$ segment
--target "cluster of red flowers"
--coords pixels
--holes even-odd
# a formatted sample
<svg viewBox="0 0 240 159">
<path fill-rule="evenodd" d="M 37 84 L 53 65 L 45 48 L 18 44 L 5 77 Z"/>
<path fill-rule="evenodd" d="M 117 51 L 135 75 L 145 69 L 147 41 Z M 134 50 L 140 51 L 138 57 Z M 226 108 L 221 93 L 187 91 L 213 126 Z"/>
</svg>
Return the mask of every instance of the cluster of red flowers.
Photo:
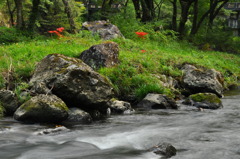
<svg viewBox="0 0 240 159">
<path fill-rule="evenodd" d="M 65 27 L 61 27 L 59 28 L 55 29 L 57 30 L 52 31 L 48 31 L 48 33 L 53 33 L 57 35 L 58 37 L 62 37 L 64 36 L 60 33 L 63 32 L 64 28 Z"/>
<path fill-rule="evenodd" d="M 145 37 L 143 37 L 149 33 L 143 32 L 135 32 L 138 36 L 140 38 L 145 39 Z"/>
</svg>

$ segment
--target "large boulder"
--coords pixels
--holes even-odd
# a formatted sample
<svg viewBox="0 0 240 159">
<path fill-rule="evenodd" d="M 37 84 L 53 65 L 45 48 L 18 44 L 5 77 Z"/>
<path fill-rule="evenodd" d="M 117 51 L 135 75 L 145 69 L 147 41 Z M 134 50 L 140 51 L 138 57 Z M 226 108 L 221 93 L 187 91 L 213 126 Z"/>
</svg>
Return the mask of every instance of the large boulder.
<svg viewBox="0 0 240 159">
<path fill-rule="evenodd" d="M 16 96 L 15 93 L 11 92 L 13 91 L 7 90 L 0 90 L 0 103 L 4 110 L 5 110 L 4 113 L 6 115 L 11 115 L 15 112 L 18 107 L 18 101 Z"/>
<path fill-rule="evenodd" d="M 82 61 L 80 59 L 67 57 L 63 55 L 59 54 L 51 54 L 47 56 L 38 64 L 30 81 L 31 85 L 33 85 L 32 90 L 34 93 L 54 94 L 61 98 L 69 107 L 77 107 L 82 109 L 86 111 L 97 110 L 102 111 L 106 111 L 107 107 L 107 102 L 114 96 L 114 92 L 113 88 L 111 84 L 107 79 L 96 72 L 90 67 Z"/>
<path fill-rule="evenodd" d="M 54 95 L 45 95 L 41 94 L 32 98 L 23 104 L 18 108 L 14 114 L 14 119 L 24 122 L 28 122 L 33 123 L 37 122 L 42 123 L 58 123 L 63 121 L 67 119 L 68 115 L 68 108 L 64 102 L 61 99 Z"/>
<path fill-rule="evenodd" d="M 137 104 L 137 107 L 147 109 L 177 109 L 178 107 L 176 103 L 173 99 L 170 98 L 165 95 L 159 94 L 149 93 L 141 102 Z"/>
<path fill-rule="evenodd" d="M 223 106 L 221 101 L 219 97 L 216 95 L 212 93 L 199 93 L 191 95 L 187 98 L 187 99 L 183 101 L 183 104 L 190 105 L 190 106 L 194 106 L 200 109 L 200 108 L 205 109 L 215 109 L 222 108 Z"/>
<path fill-rule="evenodd" d="M 102 67 L 110 67 L 114 66 L 119 63 L 118 57 L 119 55 L 119 48 L 117 43 L 111 42 L 107 42 L 102 44 L 92 46 L 87 50 L 83 51 L 80 56 L 80 59 L 87 64 L 92 68 L 95 70 L 96 70 Z"/>
<path fill-rule="evenodd" d="M 204 70 L 196 68 L 197 67 L 187 64 L 185 65 L 184 65 L 182 69 L 184 73 L 183 80 L 183 86 L 186 90 L 187 95 L 198 93 L 214 93 L 220 97 L 224 96 L 223 95 L 224 86 L 223 88 L 224 83 L 224 79 L 221 73 L 213 69 Z"/>
<path fill-rule="evenodd" d="M 102 38 L 100 39 L 108 40 L 120 37 L 124 37 L 123 36 L 117 26 L 116 26 L 112 24 L 107 21 L 102 20 L 102 21 L 85 22 L 82 24 L 83 28 L 92 32 L 95 34 L 97 34 Z"/>
</svg>

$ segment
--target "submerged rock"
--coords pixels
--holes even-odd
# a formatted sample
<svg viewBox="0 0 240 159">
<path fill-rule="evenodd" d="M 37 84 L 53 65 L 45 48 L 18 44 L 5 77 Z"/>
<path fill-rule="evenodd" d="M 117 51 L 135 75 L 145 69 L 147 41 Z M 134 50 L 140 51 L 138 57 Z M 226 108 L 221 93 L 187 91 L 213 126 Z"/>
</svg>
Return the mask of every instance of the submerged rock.
<svg viewBox="0 0 240 159">
<path fill-rule="evenodd" d="M 117 99 L 113 99 L 108 102 L 108 103 L 110 110 L 112 114 L 130 114 L 134 112 L 134 109 L 132 109 L 131 104 L 127 102 L 123 101 L 115 100 Z"/>
<path fill-rule="evenodd" d="M 92 33 L 97 34 L 99 35 L 101 39 L 108 40 L 120 37 L 123 37 L 122 33 L 120 31 L 117 26 L 114 25 L 106 21 L 103 20 L 101 21 L 85 22 L 82 24 L 83 28 L 92 32 Z"/>
<path fill-rule="evenodd" d="M 75 123 L 81 123 L 85 124 L 90 123 L 92 122 L 92 118 L 89 113 L 86 112 L 78 108 L 70 108 L 68 112 L 69 115 L 66 121 L 66 122 L 70 122 L 70 123 L 74 122 Z"/>
<path fill-rule="evenodd" d="M 59 54 L 50 54 L 43 59 L 37 66 L 31 79 L 30 82 L 33 86 L 31 91 L 38 93 L 46 92 L 48 94 L 55 94 L 60 98 L 70 107 L 77 107 L 87 111 L 97 110 L 102 111 L 106 111 L 107 107 L 107 103 L 110 99 L 114 97 L 114 92 L 113 88 L 111 84 L 107 79 L 96 72 L 90 67 L 82 61 L 80 59 L 67 57 L 63 55 Z M 41 87 L 37 86 L 41 83 Z M 37 87 L 39 89 L 33 89 Z M 41 92 L 41 88 L 43 88 Z"/>
<path fill-rule="evenodd" d="M 37 135 L 41 135 L 54 134 L 66 132 L 70 131 L 70 130 L 63 126 L 57 126 L 54 128 L 50 128 L 39 131 L 35 133 Z"/>
<path fill-rule="evenodd" d="M 11 92 L 13 91 L 7 90 L 0 90 L 0 105 L 4 108 L 1 110 L 4 110 L 4 114 L 7 115 L 13 115 L 13 113 L 17 110 L 18 106 L 18 101 L 16 96 L 15 93 Z"/>
<path fill-rule="evenodd" d="M 170 98 L 165 95 L 149 93 L 141 102 L 136 105 L 140 108 L 151 109 L 176 109 L 178 108 L 176 102 L 174 100 Z"/>
<path fill-rule="evenodd" d="M 108 42 L 90 47 L 90 49 L 83 51 L 80 56 L 80 59 L 87 64 L 92 68 L 95 70 L 96 70 L 102 67 L 110 67 L 114 66 L 119 63 L 118 57 L 119 55 L 119 48 L 117 43 L 111 42 Z"/>
<path fill-rule="evenodd" d="M 224 79 L 221 73 L 213 69 L 205 70 L 198 69 L 194 66 L 186 64 L 182 69 L 184 73 L 183 80 L 183 86 L 186 90 L 188 95 L 198 93 L 214 93 L 220 97 L 224 96 L 223 95 L 224 86 L 223 88 Z"/>
<path fill-rule="evenodd" d="M 61 99 L 54 95 L 45 95 L 41 94 L 32 98 L 23 104 L 18 108 L 14 114 L 14 119 L 24 122 L 35 123 L 35 122 L 40 123 L 58 123 L 63 121 L 67 119 L 68 115 L 68 109 L 66 105 Z"/>
<path fill-rule="evenodd" d="M 167 158 L 169 158 L 173 156 L 175 156 L 177 151 L 175 147 L 168 143 L 161 143 L 149 149 L 149 151 L 151 151 L 155 153 L 156 154 L 161 155 Z"/>
<path fill-rule="evenodd" d="M 197 93 L 199 94 L 194 94 L 188 97 L 183 103 L 184 104 L 194 106 L 198 108 L 209 109 L 215 109 L 222 108 L 223 106 L 221 101 L 219 97 L 216 97 L 218 96 L 212 93 Z"/>
</svg>

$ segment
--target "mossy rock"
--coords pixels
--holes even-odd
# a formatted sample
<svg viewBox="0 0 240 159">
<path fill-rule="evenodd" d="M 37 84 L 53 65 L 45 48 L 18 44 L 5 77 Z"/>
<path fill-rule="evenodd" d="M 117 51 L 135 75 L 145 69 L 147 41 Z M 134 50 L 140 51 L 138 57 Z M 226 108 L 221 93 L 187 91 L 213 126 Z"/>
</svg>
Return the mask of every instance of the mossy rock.
<svg viewBox="0 0 240 159">
<path fill-rule="evenodd" d="M 54 95 L 45 95 L 41 94 L 32 98 L 20 106 L 14 114 L 14 119 L 24 122 L 33 123 L 58 123 L 63 121 L 67 119 L 68 115 L 68 108 L 64 102 L 61 99 Z"/>
<path fill-rule="evenodd" d="M 219 97 L 216 97 L 218 96 L 212 93 L 197 93 L 199 94 L 194 94 L 189 96 L 189 98 L 184 101 L 183 104 L 185 104 L 197 107 L 197 108 L 210 109 L 217 109 L 223 107 L 222 103 Z"/>
<path fill-rule="evenodd" d="M 203 102 L 216 103 L 220 104 L 221 102 L 220 98 L 216 97 L 218 96 L 212 93 L 197 93 L 199 94 L 194 94 L 189 96 L 189 98 L 196 102 Z"/>
<path fill-rule="evenodd" d="M 5 109 L 4 108 L 1 104 L 0 102 L 0 118 L 4 116 Z"/>
</svg>

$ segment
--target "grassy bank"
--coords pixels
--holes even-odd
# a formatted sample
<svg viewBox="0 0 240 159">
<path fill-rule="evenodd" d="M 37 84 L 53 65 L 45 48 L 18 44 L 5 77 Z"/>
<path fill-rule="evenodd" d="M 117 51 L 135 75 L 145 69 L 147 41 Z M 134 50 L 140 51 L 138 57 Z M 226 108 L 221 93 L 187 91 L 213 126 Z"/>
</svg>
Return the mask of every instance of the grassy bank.
<svg viewBox="0 0 240 159">
<path fill-rule="evenodd" d="M 179 93 L 178 90 L 172 90 L 169 88 L 163 87 L 161 80 L 162 75 L 171 76 L 176 79 L 180 79 L 183 73 L 179 69 L 183 64 L 188 63 L 207 68 L 213 68 L 221 72 L 224 76 L 226 82 L 226 86 L 233 84 L 237 84 L 240 76 L 240 55 L 221 52 L 209 51 L 201 51 L 186 42 L 178 42 L 174 40 L 154 41 L 149 38 L 143 39 L 135 37 L 137 38 L 131 40 L 127 39 L 115 39 L 114 41 L 119 44 L 120 50 L 120 59 L 121 63 L 117 66 L 113 68 L 103 68 L 99 70 L 100 73 L 106 76 L 111 80 L 119 94 L 122 96 L 132 95 L 136 96 L 140 99 L 149 92 L 154 92 L 163 93 L 174 96 L 174 95 Z M 0 44 L 0 70 L 1 74 L 0 79 L 0 86 L 1 88 L 5 87 L 8 82 L 18 85 L 23 82 L 27 82 L 30 78 L 36 64 L 45 56 L 52 53 L 58 53 L 73 57 L 79 56 L 82 51 L 93 45 L 103 43 L 99 39 L 88 34 L 81 33 L 73 36 L 66 36 L 60 39 L 48 38 L 33 39 L 29 41 L 10 44 Z"/>
</svg>

